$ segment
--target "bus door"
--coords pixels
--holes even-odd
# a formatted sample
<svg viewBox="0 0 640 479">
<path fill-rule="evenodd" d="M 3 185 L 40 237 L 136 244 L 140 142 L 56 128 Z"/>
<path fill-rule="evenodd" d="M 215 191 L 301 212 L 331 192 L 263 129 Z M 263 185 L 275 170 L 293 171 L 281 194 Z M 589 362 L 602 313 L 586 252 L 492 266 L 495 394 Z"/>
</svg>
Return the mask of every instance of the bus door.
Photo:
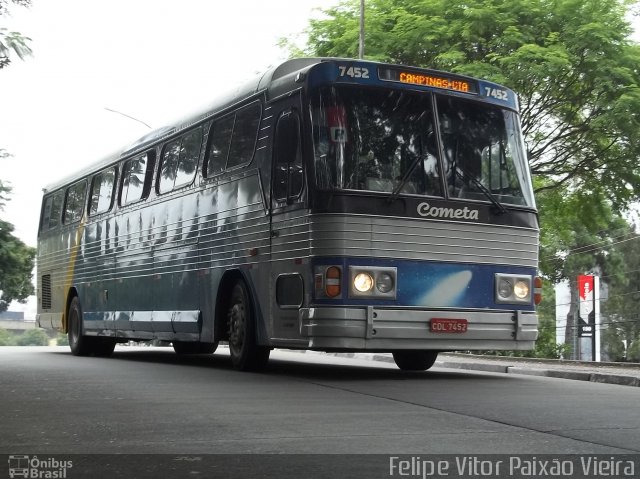
<svg viewBox="0 0 640 479">
<path fill-rule="evenodd" d="M 287 340 L 300 339 L 298 320 L 298 311 L 304 301 L 304 277 L 309 267 L 308 260 L 308 215 L 305 203 L 304 175 L 301 134 L 302 122 L 299 95 L 280 102 L 274 106 L 276 118 L 274 134 L 272 165 L 271 198 L 271 257 L 270 280 L 270 316 L 272 336 L 274 340 L 282 339 Z"/>
</svg>

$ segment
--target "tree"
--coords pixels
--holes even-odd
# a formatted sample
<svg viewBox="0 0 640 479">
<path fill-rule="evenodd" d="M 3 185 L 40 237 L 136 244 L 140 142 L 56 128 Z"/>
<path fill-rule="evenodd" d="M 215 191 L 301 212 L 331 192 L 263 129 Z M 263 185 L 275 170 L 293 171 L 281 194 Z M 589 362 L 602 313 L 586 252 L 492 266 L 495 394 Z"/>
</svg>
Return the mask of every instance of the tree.
<svg viewBox="0 0 640 479">
<path fill-rule="evenodd" d="M 434 68 L 481 77 L 508 85 L 517 91 L 521 105 L 523 130 L 527 140 L 532 173 L 547 179 L 539 188 L 546 189 L 566 184 L 576 188 L 595 183 L 603 186 L 617 209 L 639 196 L 640 172 L 637 161 L 640 153 L 640 47 L 629 39 L 631 28 L 624 15 L 636 0 L 423 0 L 412 2 L 401 0 L 368 0 L 366 12 L 367 26 L 367 56 L 371 59 Z M 358 40 L 359 1 L 344 0 L 335 7 L 324 10 L 326 18 L 311 20 L 308 29 L 308 42 L 304 52 L 308 55 L 353 57 L 357 56 Z"/>
<path fill-rule="evenodd" d="M 6 185 L 0 179 L 0 210 L 2 210 L 8 200 L 8 195 L 12 189 Z M 4 159 L 10 156 L 6 150 L 0 148 L 0 160 Z"/>
<path fill-rule="evenodd" d="M 28 296 L 33 295 L 35 291 L 31 279 L 34 266 L 35 249 L 26 245 L 19 239 L 12 234 L 14 228 L 12 224 L 0 219 L 0 312 L 5 311 L 13 299 L 25 303 Z M 0 179 L 0 211 L 3 210 L 4 202 L 8 200 L 8 196 L 11 191 L 10 187 L 6 185 Z"/>
<path fill-rule="evenodd" d="M 621 239 L 630 234 L 632 227 L 626 220 L 616 213 L 602 189 L 597 188 L 572 191 L 563 185 L 554 189 L 545 189 L 538 194 L 537 199 L 544 206 L 540 210 L 541 231 L 540 270 L 550 284 L 554 284 L 562 280 L 569 280 L 571 295 L 570 307 L 566 320 L 565 342 L 572 346 L 577 333 L 576 314 L 579 302 L 576 280 L 578 275 L 593 272 L 602 277 L 611 290 L 619 289 L 626 282 L 625 265 L 627 260 L 625 252 L 621 250 Z M 555 308 L 555 303 L 548 304 L 546 299 L 543 305 Z"/>
<path fill-rule="evenodd" d="M 640 47 L 630 39 L 631 28 L 625 17 L 629 9 L 639 6 L 637 0 L 418 0 L 367 0 L 367 55 L 369 59 L 445 70 L 489 79 L 513 88 L 519 96 L 523 128 L 540 212 L 541 232 L 541 271 L 551 283 L 564 278 L 575 281 L 575 277 L 588 271 L 599 271 L 615 286 L 625 282 L 621 274 L 624 255 L 617 247 L 618 236 L 630 234 L 630 227 L 619 213 L 640 196 Z M 309 56 L 356 57 L 358 45 L 359 0 L 343 0 L 337 6 L 324 10 L 325 18 L 309 21 L 307 45 L 300 51 Z M 553 328 L 554 312 L 544 314 L 544 305 L 541 310 L 541 326 Z M 568 326 L 570 335 L 575 331 L 572 309 Z M 547 328 L 542 335 L 548 340 Z"/>
<path fill-rule="evenodd" d="M 32 272 L 34 265 L 35 249 L 26 245 L 19 239 L 12 234 L 13 226 L 7 222 L 0 219 L 0 312 L 5 311 L 13 300 L 24 303 L 29 296 L 35 293 L 34 285 L 31 282 Z"/>
<path fill-rule="evenodd" d="M 616 247 L 624 257 L 624 264 L 618 272 L 621 279 L 609 288 L 608 299 L 602 304 L 602 338 L 603 348 L 612 360 L 625 360 L 640 361 L 640 235 L 631 232 L 618 238 Z M 608 277 L 604 276 L 603 281 L 609 281 Z"/>
<path fill-rule="evenodd" d="M 16 300 L 20 302 L 25 302 L 27 297 L 35 293 L 34 288 L 31 282 L 31 273 L 34 267 L 35 249 L 27 246 L 20 240 L 12 234 L 14 228 L 12 224 L 0 219 L 0 312 L 7 309 L 12 300 Z M 0 27 L 0 69 L 10 64 L 10 56 L 13 51 L 21 59 L 32 52 L 27 43 L 31 40 L 17 32 L 8 31 L 6 28 Z M 31 0 L 0 0 L 0 17 L 7 14 L 9 2 L 19 6 L 27 7 L 31 5 Z M 0 180 L 0 211 L 2 211 L 12 189 Z M 4 159 L 11 155 L 5 150 L 0 147 L 0 160 Z"/>
<path fill-rule="evenodd" d="M 0 70 L 11 63 L 11 54 L 14 53 L 21 59 L 31 54 L 31 50 L 28 44 L 31 39 L 22 35 L 18 32 L 10 31 L 4 27 L 0 27 Z M 8 6 L 10 2 L 16 5 L 27 7 L 31 5 L 31 0 L 0 0 L 0 16 L 8 14 Z"/>
</svg>

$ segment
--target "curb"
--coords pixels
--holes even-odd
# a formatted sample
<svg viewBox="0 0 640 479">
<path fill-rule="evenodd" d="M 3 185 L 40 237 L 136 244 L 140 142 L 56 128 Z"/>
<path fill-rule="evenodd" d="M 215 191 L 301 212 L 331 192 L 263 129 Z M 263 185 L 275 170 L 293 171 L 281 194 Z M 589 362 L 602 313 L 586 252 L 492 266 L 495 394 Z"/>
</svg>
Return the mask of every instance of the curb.
<svg viewBox="0 0 640 479">
<path fill-rule="evenodd" d="M 640 387 L 640 376 L 635 376 L 602 372 L 584 371 L 538 367 L 526 367 L 534 363 L 564 366 L 595 367 L 593 363 L 578 361 L 557 360 L 533 358 L 516 358 L 450 354 L 452 356 L 482 360 L 487 362 L 451 361 L 441 357 L 434 366 L 447 369 L 469 370 L 505 374 L 513 374 L 542 377 L 610 384 L 625 386 Z M 329 352 L 331 353 L 320 353 L 338 357 L 367 359 L 378 362 L 394 363 L 393 358 L 389 355 L 377 353 L 343 353 Z M 636 363 L 597 363 L 599 367 L 606 366 L 619 367 L 625 369 L 638 369 L 640 365 Z M 521 363 L 516 366 L 512 363 Z"/>
<path fill-rule="evenodd" d="M 558 369 L 550 369 L 526 367 L 527 364 L 534 362 L 550 364 L 568 364 L 578 366 L 588 366 L 588 363 L 576 361 L 571 362 L 547 359 L 542 361 L 538 359 L 526 360 L 528 358 L 518 358 L 519 365 L 497 363 L 500 359 L 504 362 L 504 358 L 495 358 L 496 363 L 467 362 L 449 361 L 445 359 L 436 361 L 435 366 L 448 369 L 472 370 L 495 373 L 508 374 L 514 374 L 562 379 L 619 385 L 625 386 L 640 387 L 640 377 L 607 373 Z M 370 360 L 389 363 L 394 363 L 392 356 L 377 354 L 373 354 Z M 338 356 L 355 357 L 356 354 L 327 353 Z M 628 368 L 637 367 L 637 364 L 622 366 Z M 607 365 L 614 365 L 618 367 L 619 363 L 607 363 Z M 482 359 L 492 359 L 494 358 L 481 356 Z"/>
<path fill-rule="evenodd" d="M 436 362 L 436 366 L 451 369 L 456 369 L 473 370 L 496 373 L 513 374 L 544 377 L 600 383 L 604 383 L 625 386 L 640 387 L 640 378 L 633 376 L 565 370 L 528 368 L 520 366 L 493 364 L 473 363 L 442 361 L 444 362 Z"/>
</svg>

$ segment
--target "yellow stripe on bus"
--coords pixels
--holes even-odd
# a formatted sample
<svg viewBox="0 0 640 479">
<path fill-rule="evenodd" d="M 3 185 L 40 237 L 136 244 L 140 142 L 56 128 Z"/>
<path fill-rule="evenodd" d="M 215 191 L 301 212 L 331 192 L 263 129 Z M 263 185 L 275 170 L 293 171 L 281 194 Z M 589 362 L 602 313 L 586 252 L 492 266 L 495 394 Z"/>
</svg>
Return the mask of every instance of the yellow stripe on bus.
<svg viewBox="0 0 640 479">
<path fill-rule="evenodd" d="M 69 292 L 72 285 L 75 269 L 75 265 L 80 247 L 80 241 L 82 237 L 86 223 L 86 213 L 82 218 L 75 233 L 75 240 L 74 244 L 70 249 L 71 253 L 70 254 L 64 286 L 65 296 L 64 308 L 62 314 L 62 327 L 63 332 L 67 332 L 67 314 L 66 305 L 68 304 L 69 296 Z"/>
</svg>

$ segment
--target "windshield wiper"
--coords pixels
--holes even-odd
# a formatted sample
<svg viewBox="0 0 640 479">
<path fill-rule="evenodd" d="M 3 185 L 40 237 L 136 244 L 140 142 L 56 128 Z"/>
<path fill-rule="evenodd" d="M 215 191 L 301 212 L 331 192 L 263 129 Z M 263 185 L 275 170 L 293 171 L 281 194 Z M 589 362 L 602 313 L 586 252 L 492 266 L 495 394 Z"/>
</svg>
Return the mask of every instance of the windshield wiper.
<svg viewBox="0 0 640 479">
<path fill-rule="evenodd" d="M 388 197 L 387 199 L 387 203 L 391 203 L 396 200 L 400 193 L 402 189 L 406 184 L 408 180 L 416 168 L 428 155 L 428 153 L 426 154 L 418 155 L 407 171 L 405 173 L 399 182 Z"/>
<path fill-rule="evenodd" d="M 466 178 L 470 180 L 491 202 L 497 209 L 500 214 L 504 214 L 507 212 L 506 208 L 502 205 L 493 193 L 480 181 L 476 177 L 460 166 L 456 165 L 454 170 L 457 175 L 463 180 Z"/>
</svg>

